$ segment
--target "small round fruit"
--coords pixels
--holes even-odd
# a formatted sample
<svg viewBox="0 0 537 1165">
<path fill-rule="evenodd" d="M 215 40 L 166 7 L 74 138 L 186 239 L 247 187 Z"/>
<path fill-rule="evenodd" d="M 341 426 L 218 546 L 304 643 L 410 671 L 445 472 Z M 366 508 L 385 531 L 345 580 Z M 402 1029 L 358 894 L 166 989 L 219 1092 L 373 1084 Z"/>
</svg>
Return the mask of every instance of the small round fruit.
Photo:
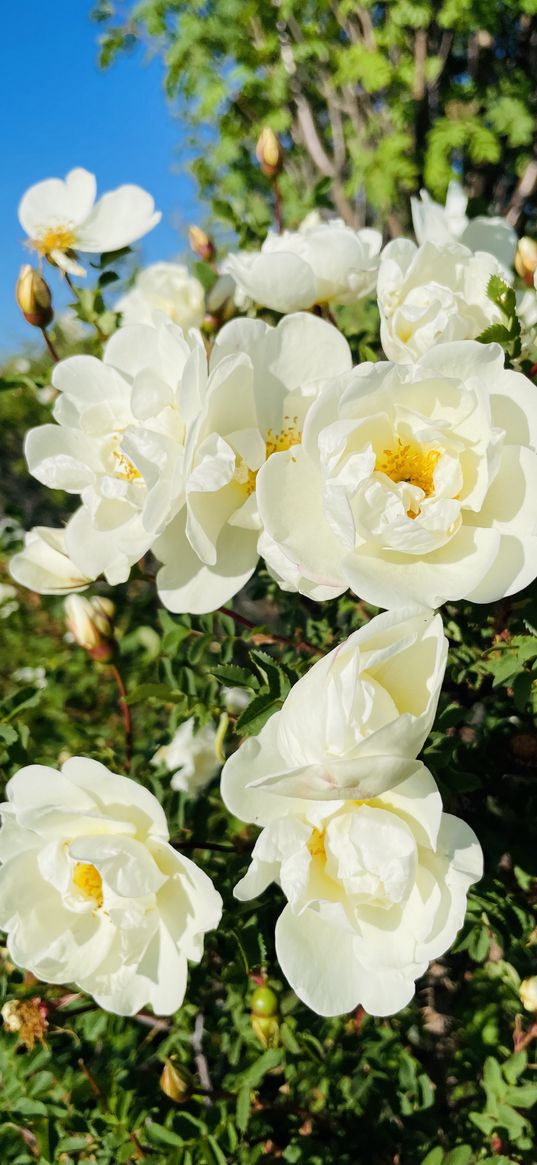
<svg viewBox="0 0 537 1165">
<path fill-rule="evenodd" d="M 271 1017 L 277 1014 L 278 1010 L 278 1000 L 274 991 L 268 986 L 257 987 L 253 994 L 251 1002 L 251 1010 L 254 1015 L 261 1018 Z"/>
</svg>

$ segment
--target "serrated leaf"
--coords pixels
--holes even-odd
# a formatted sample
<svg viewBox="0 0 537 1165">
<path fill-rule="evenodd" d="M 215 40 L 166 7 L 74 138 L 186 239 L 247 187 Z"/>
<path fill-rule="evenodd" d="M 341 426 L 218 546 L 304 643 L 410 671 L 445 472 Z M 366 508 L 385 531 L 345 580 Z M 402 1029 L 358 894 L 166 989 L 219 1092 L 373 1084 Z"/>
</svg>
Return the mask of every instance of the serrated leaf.
<svg viewBox="0 0 537 1165">
<path fill-rule="evenodd" d="M 255 689 L 259 687 L 259 682 L 257 677 L 251 672 L 246 669 L 234 664 L 223 664 L 210 667 L 210 674 L 222 683 L 233 686 L 251 688 Z"/>
</svg>

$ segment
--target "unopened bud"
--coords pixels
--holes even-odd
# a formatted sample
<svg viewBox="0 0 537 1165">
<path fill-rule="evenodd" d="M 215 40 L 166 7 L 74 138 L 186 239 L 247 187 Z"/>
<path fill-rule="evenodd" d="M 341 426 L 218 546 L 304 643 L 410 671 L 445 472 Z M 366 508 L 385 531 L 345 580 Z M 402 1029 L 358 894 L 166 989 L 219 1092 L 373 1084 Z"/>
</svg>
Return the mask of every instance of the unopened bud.
<svg viewBox="0 0 537 1165">
<path fill-rule="evenodd" d="M 111 600 L 97 596 L 88 599 L 77 594 L 72 594 L 67 597 L 64 604 L 66 621 L 68 629 L 71 633 L 76 643 L 91 654 L 93 658 L 105 661 L 110 658 L 113 652 L 112 644 L 114 639 L 113 622 L 115 607 Z"/>
<path fill-rule="evenodd" d="M 229 274 L 223 274 L 218 276 L 213 286 L 208 292 L 206 296 L 206 303 L 207 311 L 211 317 L 217 317 L 217 325 L 227 321 L 235 315 L 236 305 L 234 299 L 236 288 L 235 280 Z"/>
<path fill-rule="evenodd" d="M 202 260 L 208 262 L 214 258 L 215 250 L 212 240 L 204 230 L 195 225 L 188 228 L 188 232 L 189 240 L 192 251 Z"/>
<path fill-rule="evenodd" d="M 280 143 L 274 131 L 269 127 L 264 127 L 259 137 L 256 147 L 256 155 L 263 173 L 269 177 L 273 177 L 280 173 L 283 163 L 283 151 Z"/>
<path fill-rule="evenodd" d="M 515 268 L 517 272 L 524 280 L 528 286 L 533 287 L 534 283 L 534 275 L 537 269 L 537 241 L 525 236 L 519 240 L 515 257 Z"/>
<path fill-rule="evenodd" d="M 47 1005 L 38 997 L 27 1000 L 9 1000 L 2 1006 L 1 1013 L 5 1031 L 18 1035 L 22 1043 L 31 1051 L 37 1040 L 42 1041 L 48 1026 L 47 1016 L 48 1012 Z"/>
<path fill-rule="evenodd" d="M 53 320 L 52 296 L 48 285 L 40 273 L 29 265 L 25 265 L 21 269 L 16 286 L 16 299 L 19 307 L 28 323 L 39 328 L 46 328 Z"/>
<path fill-rule="evenodd" d="M 520 999 L 525 1009 L 533 1014 L 537 1014 L 537 976 L 532 976 L 522 981 L 520 985 L 519 992 Z"/>
<path fill-rule="evenodd" d="M 164 1065 L 159 1081 L 161 1089 L 168 1097 L 176 1103 L 183 1103 L 189 1099 L 192 1091 L 192 1079 L 189 1073 L 184 1069 L 174 1064 L 170 1059 L 166 1059 Z"/>
</svg>

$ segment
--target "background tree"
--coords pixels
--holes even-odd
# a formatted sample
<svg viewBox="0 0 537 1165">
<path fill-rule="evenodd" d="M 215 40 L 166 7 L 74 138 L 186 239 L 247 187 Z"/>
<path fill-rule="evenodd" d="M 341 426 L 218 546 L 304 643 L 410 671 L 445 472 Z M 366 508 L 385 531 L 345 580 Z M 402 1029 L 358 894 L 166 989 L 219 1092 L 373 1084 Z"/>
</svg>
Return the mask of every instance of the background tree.
<svg viewBox="0 0 537 1165">
<path fill-rule="evenodd" d="M 147 0 L 128 6 L 100 0 L 94 16 L 104 24 L 101 59 L 104 66 L 141 40 L 162 53 L 166 67 L 166 89 L 190 132 L 193 170 L 202 198 L 212 201 L 213 214 L 236 229 L 243 240 L 263 233 L 268 226 L 267 183 L 255 162 L 254 145 L 265 123 L 282 136 L 288 155 L 281 185 L 286 221 L 292 225 L 321 198 L 348 222 L 358 227 L 382 215 L 393 235 L 408 226 L 408 194 L 423 185 L 441 199 L 453 174 L 463 175 L 478 210 L 507 214 L 513 224 L 531 230 L 537 181 L 534 78 L 537 70 L 537 0 L 361 0 Z"/>
</svg>

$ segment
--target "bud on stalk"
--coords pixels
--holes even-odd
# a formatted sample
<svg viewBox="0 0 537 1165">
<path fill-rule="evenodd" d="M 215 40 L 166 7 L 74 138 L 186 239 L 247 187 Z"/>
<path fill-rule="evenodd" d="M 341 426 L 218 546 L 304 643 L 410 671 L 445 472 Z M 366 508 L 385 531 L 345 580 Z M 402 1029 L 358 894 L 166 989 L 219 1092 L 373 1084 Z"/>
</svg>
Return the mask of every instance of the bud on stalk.
<svg viewBox="0 0 537 1165">
<path fill-rule="evenodd" d="M 159 1082 L 161 1090 L 175 1103 L 183 1103 L 190 1098 L 192 1090 L 192 1076 L 184 1069 L 174 1064 L 171 1060 L 166 1058 Z"/>
<path fill-rule="evenodd" d="M 189 241 L 192 251 L 203 261 L 209 262 L 214 258 L 215 252 L 215 248 L 211 239 L 205 231 L 196 226 L 191 226 L 188 230 Z"/>
<path fill-rule="evenodd" d="M 41 329 L 47 328 L 53 319 L 52 297 L 48 285 L 38 270 L 33 268 L 29 265 L 25 265 L 21 269 L 16 286 L 16 301 L 26 320 L 30 324 Z"/>
<path fill-rule="evenodd" d="M 531 288 L 534 286 L 534 276 L 537 269 L 537 241 L 523 235 L 519 240 L 515 257 L 515 268 L 517 272 Z"/>
<path fill-rule="evenodd" d="M 86 650 L 93 659 L 105 662 L 112 658 L 114 634 L 112 621 L 115 613 L 115 606 L 109 599 L 96 596 L 87 599 L 77 594 L 72 594 L 65 599 L 64 607 L 67 626 L 77 644 Z"/>
<path fill-rule="evenodd" d="M 519 996 L 524 1008 L 535 1015 L 537 1015 L 537 976 L 531 976 L 521 982 L 519 990 Z"/>
<path fill-rule="evenodd" d="M 279 1046 L 279 1036 L 278 999 L 275 992 L 265 984 L 256 988 L 251 999 L 251 1026 L 260 1043 L 266 1048 Z"/>
<path fill-rule="evenodd" d="M 274 131 L 269 127 L 264 127 L 259 137 L 256 147 L 256 155 L 263 173 L 270 177 L 276 177 L 281 171 L 283 164 L 283 151 L 280 143 Z"/>
</svg>

